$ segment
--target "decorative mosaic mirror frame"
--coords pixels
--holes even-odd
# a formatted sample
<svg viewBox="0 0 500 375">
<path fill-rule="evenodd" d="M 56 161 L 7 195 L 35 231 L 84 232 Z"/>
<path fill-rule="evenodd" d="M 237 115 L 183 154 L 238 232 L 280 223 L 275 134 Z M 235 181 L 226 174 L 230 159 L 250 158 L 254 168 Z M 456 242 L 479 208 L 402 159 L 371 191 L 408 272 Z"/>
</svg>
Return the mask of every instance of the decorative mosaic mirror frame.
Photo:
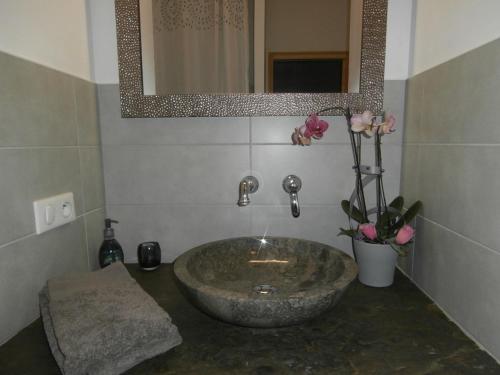
<svg viewBox="0 0 500 375">
<path fill-rule="evenodd" d="M 120 96 L 122 117 L 131 118 L 142 117 L 218 117 L 277 116 L 303 116 L 323 108 L 335 106 L 350 107 L 358 111 L 368 109 L 377 114 L 382 111 L 383 101 L 385 55 L 386 36 L 387 6 L 388 0 L 363 0 L 360 86 L 359 93 L 338 93 L 316 94 L 305 93 L 281 94 L 249 94 L 245 93 L 231 94 L 199 94 L 143 95 L 143 86 L 139 5 L 139 0 L 115 0 L 117 30 Z M 330 111 L 329 115 L 341 115 L 341 111 Z"/>
</svg>

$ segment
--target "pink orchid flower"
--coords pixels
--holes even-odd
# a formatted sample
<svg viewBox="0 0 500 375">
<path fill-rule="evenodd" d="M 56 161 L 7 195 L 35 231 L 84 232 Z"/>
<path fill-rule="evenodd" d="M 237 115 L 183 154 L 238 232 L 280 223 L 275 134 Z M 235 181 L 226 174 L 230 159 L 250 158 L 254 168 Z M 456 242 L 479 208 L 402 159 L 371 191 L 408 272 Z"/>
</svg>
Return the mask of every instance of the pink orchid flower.
<svg viewBox="0 0 500 375">
<path fill-rule="evenodd" d="M 362 115 L 357 114 L 353 115 L 351 119 L 351 128 L 353 132 L 365 132 L 366 135 L 370 136 L 374 135 L 373 134 L 372 130 L 375 118 L 371 111 L 364 111 Z"/>
<path fill-rule="evenodd" d="M 415 231 L 412 227 L 408 225 L 404 225 L 398 232 L 395 239 L 395 242 L 400 245 L 403 245 L 409 242 L 413 237 L 415 233 Z"/>
<path fill-rule="evenodd" d="M 299 143 L 299 139 L 300 133 L 298 128 L 295 128 L 295 129 L 291 136 L 292 141 L 293 145 L 298 145 Z"/>
<path fill-rule="evenodd" d="M 328 129 L 329 125 L 326 121 L 319 119 L 318 115 L 314 113 L 308 116 L 305 123 L 305 130 L 303 131 L 303 135 L 308 138 L 321 139 L 324 132 Z"/>
<path fill-rule="evenodd" d="M 374 122 L 375 118 L 375 117 L 372 112 L 367 110 L 368 111 L 364 111 L 361 116 L 363 123 L 367 124 L 371 124 Z"/>
<path fill-rule="evenodd" d="M 375 225 L 371 223 L 367 223 L 369 224 L 361 224 L 359 225 L 359 229 L 364 236 L 371 240 L 375 240 L 377 237 L 377 233 Z"/>
<path fill-rule="evenodd" d="M 391 114 L 387 117 L 385 122 L 379 125 L 379 134 L 389 134 L 395 131 L 396 129 L 394 128 L 396 121 L 396 117 L 392 114 Z"/>
<path fill-rule="evenodd" d="M 311 143 L 311 139 L 307 137 L 304 136 L 305 126 L 306 125 L 304 125 L 299 128 L 295 128 L 294 132 L 291 137 L 292 138 L 292 142 L 294 145 L 309 146 Z"/>
</svg>

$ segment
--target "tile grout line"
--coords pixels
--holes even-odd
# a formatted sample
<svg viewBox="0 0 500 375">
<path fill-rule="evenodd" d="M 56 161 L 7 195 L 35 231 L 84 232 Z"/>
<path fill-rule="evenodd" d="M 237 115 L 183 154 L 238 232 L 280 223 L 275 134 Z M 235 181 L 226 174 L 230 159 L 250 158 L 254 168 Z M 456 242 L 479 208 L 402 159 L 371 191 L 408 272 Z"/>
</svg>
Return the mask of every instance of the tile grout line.
<svg viewBox="0 0 500 375">
<path fill-rule="evenodd" d="M 480 242 L 466 236 L 452 229 L 432 220 L 423 216 L 419 215 L 417 216 L 424 220 L 459 237 L 462 239 L 472 243 L 485 249 L 497 255 L 500 255 L 499 251 L 491 248 L 484 244 Z"/>
<path fill-rule="evenodd" d="M 228 209 L 233 208 L 237 209 L 236 204 L 229 203 L 219 204 L 180 204 L 158 203 L 113 203 L 105 205 L 109 208 L 129 207 L 146 208 L 188 208 L 192 209 L 197 208 L 224 208 Z M 310 208 L 341 209 L 341 206 L 337 204 L 323 204 L 320 203 L 316 204 L 301 204 L 301 207 Z M 290 208 L 290 205 L 285 203 L 281 204 L 261 204 L 251 203 L 251 206 L 255 208 Z"/>
<path fill-rule="evenodd" d="M 95 208 L 84 213 L 76 217 L 78 218 L 97 212 L 100 210 L 101 210 L 105 208 L 105 206 L 100 206 L 102 207 Z"/>
<path fill-rule="evenodd" d="M 144 144 L 138 143 L 103 143 L 102 146 L 105 147 L 148 147 L 183 146 L 181 147 L 190 146 L 248 146 L 251 144 L 248 142 L 230 142 L 226 143 L 142 143 Z"/>
<path fill-rule="evenodd" d="M 201 207 L 223 207 L 228 208 L 237 206 L 231 203 L 209 204 L 193 204 L 185 203 L 187 204 L 153 203 L 109 203 L 105 206 L 118 207 L 138 207 L 142 206 L 147 207 L 184 207 L 188 208 Z M 338 208 L 342 206 L 339 204 L 329 204 L 319 203 L 317 204 L 301 204 L 301 207 L 321 208 L 322 207 L 334 208 L 334 207 Z M 251 203 L 252 206 L 257 207 L 289 207 L 289 204 L 265 204 Z"/>
<path fill-rule="evenodd" d="M 477 345 L 479 349 L 484 351 L 490 355 L 499 365 L 500 361 L 487 349 L 467 330 L 445 309 L 419 284 L 417 282 L 414 278 L 410 278 L 411 282 L 428 298 L 435 304 L 448 319 L 452 322 L 470 339 Z M 405 275 L 407 274 L 403 272 Z"/>
<path fill-rule="evenodd" d="M 0 245 L 0 249 L 4 248 L 32 237 L 37 236 L 37 232 L 32 232 L 26 235 L 15 239 L 6 243 Z M 86 215 L 91 214 L 104 209 L 104 206 L 89 211 L 81 214 L 77 216 L 75 216 L 75 220 L 71 221 L 70 223 L 72 223 L 76 221 L 81 218 L 82 218 L 83 220 Z M 69 224 L 67 223 L 62 226 Z"/>
<path fill-rule="evenodd" d="M 264 146 L 267 145 L 287 145 L 294 146 L 288 142 L 254 142 L 250 141 L 248 142 L 231 142 L 221 143 L 223 142 L 205 143 L 200 142 L 198 143 L 134 143 L 103 143 L 102 146 L 109 147 L 136 146 L 142 146 L 140 147 L 149 146 L 153 147 L 156 146 L 237 146 L 260 145 Z M 314 146 L 320 146 L 343 145 L 351 145 L 347 142 L 325 142 L 312 145 Z M 249 139 L 252 139 L 251 135 Z M 393 143 L 389 143 L 390 145 Z"/>
<path fill-rule="evenodd" d="M 80 148 L 89 149 L 97 149 L 98 147 L 99 146 L 85 145 L 81 146 L 75 145 L 70 146 L 58 145 L 46 145 L 44 146 L 0 146 L 0 151 L 5 150 L 33 150 L 42 149 L 40 150 L 49 149 L 76 149 Z"/>
<path fill-rule="evenodd" d="M 87 225 L 87 221 L 85 216 L 83 216 L 83 221 L 85 237 L 85 245 L 87 257 L 87 265 L 88 271 L 91 271 L 90 262 L 89 246 L 88 235 Z"/>
<path fill-rule="evenodd" d="M 74 120 L 76 125 L 76 129 L 78 152 L 79 165 L 80 185 L 82 197 L 82 203 L 83 207 L 82 212 L 85 213 L 86 207 L 85 193 L 84 189 L 83 174 L 82 151 L 80 147 L 80 124 L 77 113 L 78 104 L 76 90 L 76 84 L 75 80 L 72 80 L 73 91 L 74 113 Z M 88 235 L 86 219 L 83 215 L 83 221 L 85 240 L 85 250 L 87 258 L 87 268 L 90 272 L 90 259 L 89 250 Z"/>
<path fill-rule="evenodd" d="M 80 144 L 80 125 L 78 119 L 77 110 L 78 102 L 77 104 L 76 91 L 76 83 L 74 79 L 72 81 L 73 101 L 74 110 L 73 117 L 76 128 L 76 144 L 79 148 Z"/>
<path fill-rule="evenodd" d="M 250 174 L 254 176 L 253 163 L 253 139 L 252 135 L 253 129 L 253 118 L 249 116 L 249 160 Z M 248 228 L 250 229 L 250 233 L 253 233 L 253 216 L 254 214 L 253 205 L 250 209 L 248 217 Z M 259 181 L 260 187 L 264 186 L 263 185 L 263 181 Z"/>
<path fill-rule="evenodd" d="M 80 147 L 78 149 L 79 165 L 80 185 L 82 197 L 82 206 L 83 204 L 82 210 L 83 214 L 82 214 L 84 225 L 85 241 L 85 245 L 87 257 L 87 264 L 89 271 L 90 269 L 90 259 L 88 241 L 88 235 L 86 221 L 84 216 L 87 214 L 86 209 L 86 203 L 84 187 L 83 176 L 82 156 Z"/>
<path fill-rule="evenodd" d="M 407 142 L 402 145 L 413 146 L 434 146 L 438 147 L 445 146 L 454 146 L 463 147 L 467 146 L 474 147 L 482 147 L 480 146 L 488 147 L 496 147 L 500 146 L 500 144 L 492 143 L 421 143 Z"/>
<path fill-rule="evenodd" d="M 4 244 L 0 245 L 0 249 L 4 248 L 17 243 L 26 239 L 30 238 L 37 235 L 35 234 L 37 233 L 33 232 L 29 234 L 13 240 Z"/>
<path fill-rule="evenodd" d="M 297 147 L 288 142 L 251 142 L 245 143 L 239 142 L 227 143 L 152 143 L 136 144 L 128 143 L 118 144 L 120 143 L 113 144 L 107 143 L 102 145 L 102 147 L 112 147 L 116 148 L 125 147 L 154 147 L 177 146 L 189 147 L 204 146 L 274 146 L 284 146 Z M 350 143 L 346 142 L 325 142 L 321 143 L 317 143 L 308 147 L 316 147 L 339 146 L 350 146 Z M 384 146 L 391 147 L 401 147 L 404 145 L 409 145 L 407 142 L 406 144 L 400 143 L 384 143 Z M 90 147 L 98 147 L 96 146 L 87 146 Z M 373 146 L 368 144 L 367 144 L 367 146 Z"/>
<path fill-rule="evenodd" d="M 96 82 L 95 87 L 96 113 L 96 117 L 98 133 L 98 150 L 100 157 L 100 164 L 102 179 L 104 217 L 107 217 L 106 213 L 107 207 L 107 191 L 108 189 L 106 181 L 106 176 L 104 172 L 104 168 L 105 166 L 103 141 L 104 137 L 103 130 L 104 126 L 103 125 L 104 122 L 102 116 L 103 108 L 101 101 L 102 97 L 102 93 L 100 89 L 98 84 Z"/>
<path fill-rule="evenodd" d="M 253 143 L 252 145 L 253 139 L 252 135 L 253 127 L 253 122 L 251 117 L 249 117 L 249 167 L 252 174 L 253 172 L 253 147 Z"/>
</svg>

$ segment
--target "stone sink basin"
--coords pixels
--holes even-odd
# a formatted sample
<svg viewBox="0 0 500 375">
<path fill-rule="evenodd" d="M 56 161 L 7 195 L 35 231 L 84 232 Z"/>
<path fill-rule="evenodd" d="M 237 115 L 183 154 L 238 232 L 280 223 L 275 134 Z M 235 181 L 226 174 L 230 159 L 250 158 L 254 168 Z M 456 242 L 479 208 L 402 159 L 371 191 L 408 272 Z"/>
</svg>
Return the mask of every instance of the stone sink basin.
<svg viewBox="0 0 500 375">
<path fill-rule="evenodd" d="M 317 316 L 334 306 L 348 286 L 357 277 L 357 267 L 353 259 L 339 250 L 324 244 L 300 239 L 269 237 L 242 237 L 211 242 L 192 249 L 178 257 L 174 265 L 175 274 L 194 304 L 207 313 L 226 322 L 249 327 L 277 327 L 297 324 Z"/>
</svg>

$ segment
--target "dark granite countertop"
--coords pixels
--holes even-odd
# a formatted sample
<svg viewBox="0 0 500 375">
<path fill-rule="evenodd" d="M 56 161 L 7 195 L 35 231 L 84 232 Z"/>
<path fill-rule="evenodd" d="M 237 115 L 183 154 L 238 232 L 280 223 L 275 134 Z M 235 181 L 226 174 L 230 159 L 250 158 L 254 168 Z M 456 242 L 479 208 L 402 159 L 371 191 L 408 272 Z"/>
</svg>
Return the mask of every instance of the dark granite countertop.
<svg viewBox="0 0 500 375">
<path fill-rule="evenodd" d="M 366 287 L 355 281 L 333 310 L 314 320 L 298 326 L 274 329 L 257 329 L 234 326 L 216 320 L 202 313 L 190 304 L 179 291 L 170 265 L 164 264 L 156 271 L 148 273 L 140 271 L 136 265 L 127 265 L 131 274 L 147 292 L 151 294 L 169 313 L 184 339 L 183 344 L 171 351 L 143 363 L 130 370 L 126 374 L 188 374 L 199 375 L 222 374 L 455 374 L 500 374 L 500 365 L 485 352 L 481 350 L 444 316 L 442 312 L 405 277 L 398 272 L 393 287 L 379 289 Z M 60 374 L 46 341 L 40 318 L 0 348 L 0 373 L 9 375 L 24 374 Z"/>
</svg>

